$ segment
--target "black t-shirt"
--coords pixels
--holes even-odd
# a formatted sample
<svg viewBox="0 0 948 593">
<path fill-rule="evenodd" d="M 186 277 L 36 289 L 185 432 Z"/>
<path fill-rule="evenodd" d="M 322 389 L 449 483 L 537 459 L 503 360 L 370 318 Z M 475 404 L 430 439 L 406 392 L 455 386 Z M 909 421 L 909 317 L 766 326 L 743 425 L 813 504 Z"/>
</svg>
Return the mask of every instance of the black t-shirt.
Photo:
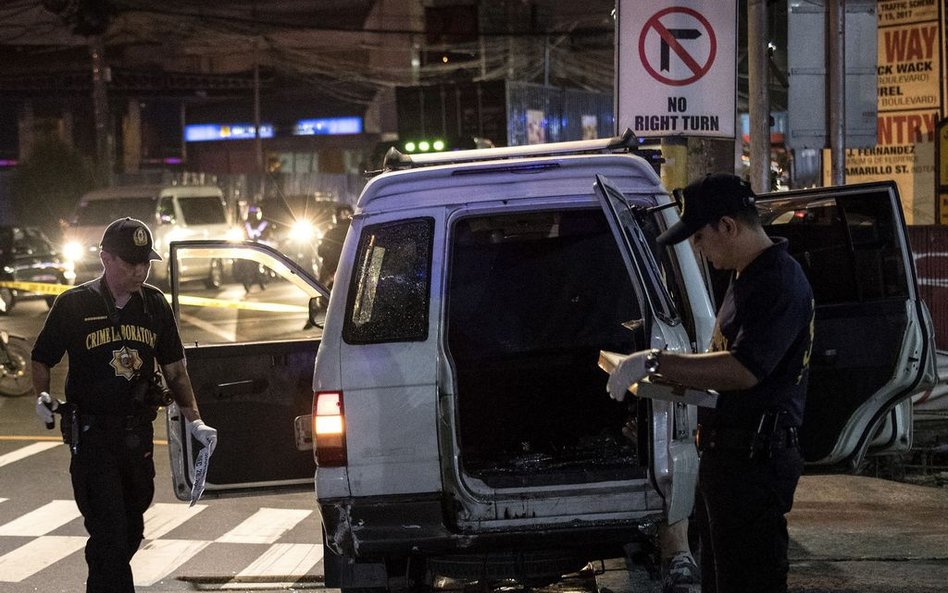
<svg viewBox="0 0 948 593">
<path fill-rule="evenodd" d="M 77 404 L 82 413 L 123 415 L 138 414 L 130 394 L 132 376 L 137 369 L 146 374 L 153 372 L 156 363 L 163 365 L 184 359 L 183 348 L 171 308 L 161 291 L 147 284 L 121 308 L 117 309 L 101 278 L 67 290 L 55 302 L 37 339 L 32 352 L 32 359 L 52 367 L 59 363 L 66 352 L 69 356 L 65 393 L 67 401 Z"/>
<path fill-rule="evenodd" d="M 762 414 L 767 411 L 787 411 L 788 423 L 798 427 L 803 420 L 810 357 L 813 335 L 814 303 L 811 287 L 800 266 L 787 252 L 787 241 L 778 238 L 774 245 L 764 251 L 731 282 L 718 313 L 711 351 L 728 351 L 760 380 L 753 388 L 739 391 L 722 392 L 716 409 L 703 412 L 701 422 L 716 426 L 755 430 Z"/>
</svg>

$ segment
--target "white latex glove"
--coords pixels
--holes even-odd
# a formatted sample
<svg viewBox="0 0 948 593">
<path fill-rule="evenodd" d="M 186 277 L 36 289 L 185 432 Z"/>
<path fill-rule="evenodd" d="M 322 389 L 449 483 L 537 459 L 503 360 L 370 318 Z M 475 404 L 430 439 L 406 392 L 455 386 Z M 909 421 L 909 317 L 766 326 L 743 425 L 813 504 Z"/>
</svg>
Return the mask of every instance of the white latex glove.
<svg viewBox="0 0 948 593">
<path fill-rule="evenodd" d="M 608 381 L 607 390 L 613 399 L 620 402 L 624 401 L 629 387 L 638 382 L 649 374 L 646 368 L 646 359 L 651 350 L 642 350 L 629 355 L 623 358 L 612 372 Z"/>
<path fill-rule="evenodd" d="M 213 453 L 217 443 L 217 430 L 205 424 L 202 420 L 199 419 L 191 422 L 191 432 L 195 439 L 207 448 L 209 455 Z"/>
<path fill-rule="evenodd" d="M 41 392 L 37 398 L 35 407 L 37 416 L 45 425 L 47 429 L 52 429 L 55 425 L 53 413 L 59 406 L 59 401 L 51 397 L 49 393 L 45 392 Z"/>
</svg>

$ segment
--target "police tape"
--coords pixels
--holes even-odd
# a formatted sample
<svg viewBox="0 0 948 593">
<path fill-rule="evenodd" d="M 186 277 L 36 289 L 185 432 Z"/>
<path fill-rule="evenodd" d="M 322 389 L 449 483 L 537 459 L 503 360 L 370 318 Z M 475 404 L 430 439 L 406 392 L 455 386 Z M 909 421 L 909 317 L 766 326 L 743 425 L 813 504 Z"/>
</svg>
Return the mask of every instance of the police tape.
<svg viewBox="0 0 948 593">
<path fill-rule="evenodd" d="M 308 314 L 309 310 L 308 306 L 266 302 L 239 301 L 228 299 L 222 299 L 184 295 L 180 295 L 178 300 L 181 305 L 189 306 L 282 313 L 299 313 Z M 73 287 L 69 285 L 34 282 L 10 281 L 0 281 L 0 288 L 8 288 L 14 290 L 31 293 L 51 295 L 58 295 Z M 166 299 L 171 302 L 171 295 L 166 294 Z"/>
<path fill-rule="evenodd" d="M 5 281 L 0 281 L 0 288 L 7 288 L 24 292 L 53 295 L 57 295 L 72 287 L 67 285 L 37 282 Z"/>
</svg>

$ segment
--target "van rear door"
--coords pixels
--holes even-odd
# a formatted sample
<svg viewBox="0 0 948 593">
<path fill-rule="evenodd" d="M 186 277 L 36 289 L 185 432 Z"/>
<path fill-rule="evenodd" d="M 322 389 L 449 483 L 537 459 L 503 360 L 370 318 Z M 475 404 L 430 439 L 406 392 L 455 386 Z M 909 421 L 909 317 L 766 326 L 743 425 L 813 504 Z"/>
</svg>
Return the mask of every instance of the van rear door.
<svg viewBox="0 0 948 593">
<path fill-rule="evenodd" d="M 640 290 L 639 298 L 644 302 L 643 321 L 652 347 L 661 347 L 680 352 L 691 352 L 693 347 L 665 280 L 669 274 L 663 274 L 656 260 L 648 237 L 642 227 L 644 209 L 641 203 L 656 203 L 656 196 L 635 200 L 602 175 L 596 175 L 595 191 L 632 277 L 632 284 Z M 695 408 L 678 403 L 650 399 L 647 403 L 651 408 L 651 445 L 649 453 L 650 474 L 655 486 L 664 498 L 669 521 L 674 522 L 688 516 L 693 506 L 698 460 L 693 440 L 693 430 L 696 425 Z M 701 278 L 693 266 L 694 262 L 683 259 L 679 262 L 686 267 L 677 269 L 673 274 L 685 274 L 697 281 Z M 700 289 L 691 293 L 693 298 L 706 295 Z"/>
<path fill-rule="evenodd" d="M 899 403 L 932 386 L 936 377 L 934 344 L 930 314 L 918 295 L 916 273 L 896 185 L 890 182 L 759 195 L 758 205 L 767 233 L 788 239 L 790 253 L 798 260 L 811 283 L 816 301 L 815 335 L 802 439 L 806 459 L 809 463 L 856 470 L 867 452 L 911 446 L 911 422 L 899 419 Z"/>
<path fill-rule="evenodd" d="M 209 463 L 205 496 L 245 490 L 311 489 L 316 468 L 309 433 L 314 362 L 322 330 L 311 323 L 314 298 L 329 293 L 288 258 L 268 246 L 257 243 L 229 243 L 221 241 L 190 241 L 171 243 L 172 302 L 186 352 L 189 373 L 202 418 L 219 432 L 219 442 Z M 194 464 L 200 447 L 188 436 L 187 423 L 174 404 L 167 409 L 168 436 L 175 496 L 188 501 L 194 479 Z M 179 282 L 180 260 L 191 258 L 212 258 L 233 263 L 226 282 L 218 291 Z M 243 287 L 243 274 L 252 274 L 255 282 Z"/>
</svg>

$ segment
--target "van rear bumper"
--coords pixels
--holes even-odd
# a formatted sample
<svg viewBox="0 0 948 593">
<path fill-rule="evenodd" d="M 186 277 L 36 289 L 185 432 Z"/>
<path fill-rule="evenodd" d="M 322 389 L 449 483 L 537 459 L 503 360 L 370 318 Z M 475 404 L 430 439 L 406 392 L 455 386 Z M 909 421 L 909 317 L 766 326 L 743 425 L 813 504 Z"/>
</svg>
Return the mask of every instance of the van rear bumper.
<svg viewBox="0 0 948 593">
<path fill-rule="evenodd" d="M 446 523 L 445 509 L 439 493 L 398 497 L 329 499 L 318 501 L 328 547 L 337 553 L 351 558 L 372 559 L 407 556 L 413 554 L 429 555 L 459 551 L 467 552 L 536 549 L 578 549 L 588 553 L 598 549 L 611 550 L 626 543 L 648 541 L 656 532 L 664 514 L 659 510 L 643 514 L 640 518 L 619 521 L 585 522 L 574 521 L 562 526 L 538 525 L 471 532 L 452 529 Z"/>
</svg>

